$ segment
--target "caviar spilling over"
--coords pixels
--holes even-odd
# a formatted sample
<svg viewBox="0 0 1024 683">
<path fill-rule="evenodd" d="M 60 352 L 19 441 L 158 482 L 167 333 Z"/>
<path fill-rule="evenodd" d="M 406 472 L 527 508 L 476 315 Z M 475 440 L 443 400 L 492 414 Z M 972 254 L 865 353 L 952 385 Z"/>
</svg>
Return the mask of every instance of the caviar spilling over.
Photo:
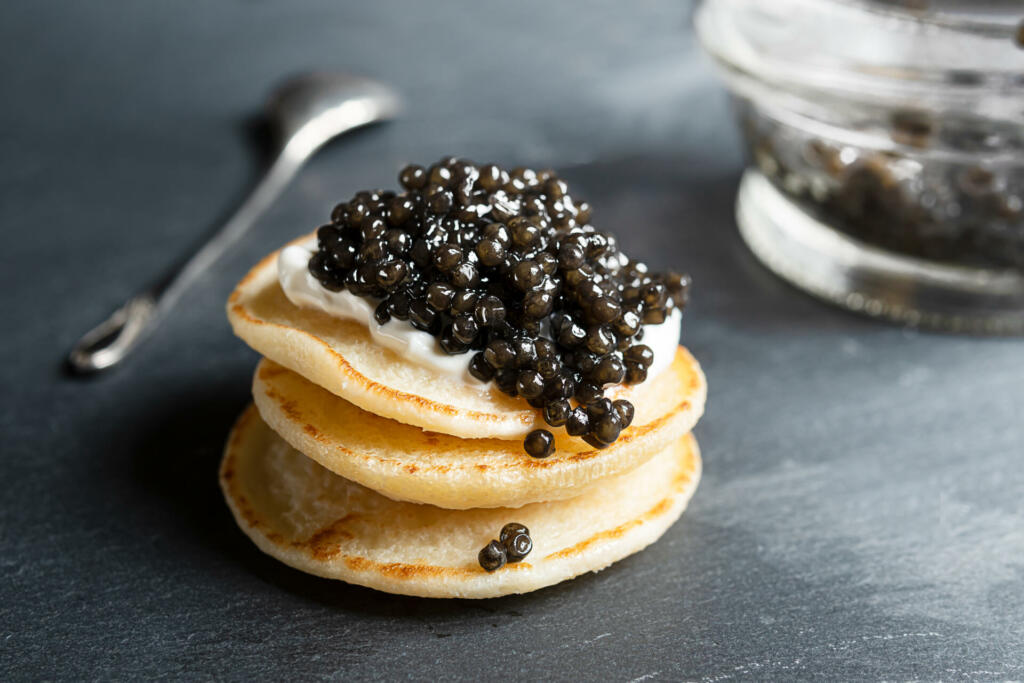
<svg viewBox="0 0 1024 683">
<path fill-rule="evenodd" d="M 377 323 L 399 319 L 435 336 L 447 354 L 469 354 L 469 373 L 482 382 L 494 382 L 504 394 L 522 397 L 541 411 L 547 423 L 602 449 L 614 442 L 633 417 L 633 406 L 626 402 L 604 399 L 605 385 L 643 382 L 654 359 L 652 350 L 642 343 L 644 324 L 661 324 L 688 300 L 689 276 L 676 273 L 654 273 L 619 251 L 615 237 L 591 226 L 591 206 L 570 196 L 567 184 L 550 171 L 480 165 L 449 157 L 429 167 L 409 165 L 398 174 L 403 191 L 363 191 L 333 209 L 330 223 L 317 229 L 318 249 L 309 261 L 309 271 L 329 291 L 346 291 L 375 302 Z M 552 433 L 537 429 L 525 438 L 524 447 L 534 457 L 548 457 L 554 450 Z M 497 550 L 484 548 L 488 555 L 495 563 Z"/>
<path fill-rule="evenodd" d="M 479 563 L 487 572 L 492 572 L 503 567 L 508 563 L 513 563 L 521 561 L 532 551 L 533 543 L 528 528 L 521 524 L 513 522 L 503 526 L 499 535 L 499 539 L 490 541 L 478 554 Z"/>
</svg>

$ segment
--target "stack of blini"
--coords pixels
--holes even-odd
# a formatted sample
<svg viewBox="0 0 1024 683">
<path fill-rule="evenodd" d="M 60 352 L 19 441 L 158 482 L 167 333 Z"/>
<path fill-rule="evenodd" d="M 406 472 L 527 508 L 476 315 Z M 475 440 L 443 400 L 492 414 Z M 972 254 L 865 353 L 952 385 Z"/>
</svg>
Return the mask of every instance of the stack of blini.
<svg viewBox="0 0 1024 683">
<path fill-rule="evenodd" d="M 604 567 L 655 542 L 680 516 L 696 487 L 702 469 L 696 442 L 689 433 L 703 411 L 707 385 L 696 360 L 681 346 L 668 368 L 639 385 L 610 387 L 608 397 L 629 399 L 636 408 L 633 422 L 609 448 L 597 449 L 559 432 L 554 455 L 540 460 L 523 453 L 523 436 L 544 423 L 537 410 L 489 385 L 450 379 L 374 343 L 364 325 L 293 304 L 278 284 L 275 252 L 254 267 L 232 293 L 226 309 L 235 333 L 262 355 L 253 378 L 254 403 L 239 418 L 227 443 L 220 473 L 221 487 L 239 526 L 263 551 L 298 570 L 394 593 L 430 597 L 484 598 L 531 591 Z M 529 528 L 534 548 L 523 560 L 489 573 L 478 562 L 478 552 L 510 521 Z"/>
</svg>

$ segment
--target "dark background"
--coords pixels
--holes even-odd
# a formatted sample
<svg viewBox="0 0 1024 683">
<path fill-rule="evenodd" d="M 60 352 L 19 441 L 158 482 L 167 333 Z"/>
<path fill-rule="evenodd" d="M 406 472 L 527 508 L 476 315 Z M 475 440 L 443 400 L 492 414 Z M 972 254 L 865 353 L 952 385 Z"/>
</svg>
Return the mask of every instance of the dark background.
<svg viewBox="0 0 1024 683">
<path fill-rule="evenodd" d="M 679 680 L 862 678 L 979 680 L 1024 678 L 1024 342 L 921 334 L 858 318 L 817 303 L 774 279 L 745 252 L 735 232 L 731 209 L 741 161 L 726 102 L 691 36 L 688 4 L 669 2 L 450 3 L 378 2 L 63 3 L 8 0 L 0 5 L 0 290 L 3 294 L 0 378 L 0 678 L 390 678 Z M 222 308 L 231 286 L 259 256 L 323 221 L 334 203 L 363 188 L 390 185 L 404 161 L 427 163 L 448 152 L 503 164 L 555 165 L 595 206 L 598 225 L 619 232 L 626 250 L 654 265 L 688 268 L 697 281 L 683 336 L 710 376 L 709 412 L 698 428 L 707 471 L 690 509 L 657 545 L 602 572 L 526 596 L 484 601 L 432 601 L 390 596 L 302 575 L 261 555 L 235 527 L 216 486 L 216 465 L 229 424 L 245 404 L 255 355 L 231 335 Z M 279 77 L 312 67 L 342 68 L 388 80 L 407 96 L 410 109 L 400 122 L 356 134 L 321 153 L 239 246 L 192 289 L 157 335 L 123 369 L 85 381 L 62 376 L 60 360 L 76 338 L 195 242 L 243 194 L 262 161 L 248 125 L 269 88 Z"/>
</svg>

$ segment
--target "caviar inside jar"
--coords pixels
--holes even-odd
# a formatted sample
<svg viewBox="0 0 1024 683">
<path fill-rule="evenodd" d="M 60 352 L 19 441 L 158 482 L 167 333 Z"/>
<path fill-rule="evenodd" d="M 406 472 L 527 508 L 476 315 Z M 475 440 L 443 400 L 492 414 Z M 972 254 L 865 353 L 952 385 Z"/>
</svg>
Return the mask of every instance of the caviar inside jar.
<svg viewBox="0 0 1024 683">
<path fill-rule="evenodd" d="M 318 228 L 318 249 L 309 262 L 310 273 L 329 291 L 347 291 L 376 302 L 376 321 L 403 320 L 436 337 L 446 354 L 469 354 L 469 374 L 537 407 L 551 427 L 567 426 L 569 433 L 600 449 L 611 444 L 632 418 L 632 406 L 612 405 L 604 397 L 604 386 L 645 381 L 654 352 L 641 343 L 644 324 L 661 324 L 688 300 L 689 277 L 678 273 L 654 273 L 619 251 L 615 237 L 591 226 L 591 206 L 570 196 L 567 184 L 552 172 L 474 164 L 452 156 L 426 168 L 410 164 L 398 174 L 403 192 L 363 191 L 333 209 L 330 223 Z M 544 458 L 552 451 L 535 436 L 528 451 Z"/>
</svg>

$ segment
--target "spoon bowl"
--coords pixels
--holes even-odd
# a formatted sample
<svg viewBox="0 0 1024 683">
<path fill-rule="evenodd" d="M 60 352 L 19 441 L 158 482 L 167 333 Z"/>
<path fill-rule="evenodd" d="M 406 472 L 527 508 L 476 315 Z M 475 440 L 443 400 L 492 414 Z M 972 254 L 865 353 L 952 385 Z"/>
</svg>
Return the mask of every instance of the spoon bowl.
<svg viewBox="0 0 1024 683">
<path fill-rule="evenodd" d="M 293 77 L 273 91 L 266 104 L 266 116 L 279 135 L 284 147 L 301 144 L 307 154 L 311 154 L 330 140 L 357 127 L 393 118 L 398 114 L 401 108 L 401 100 L 396 91 L 384 84 L 373 80 L 341 73 L 315 72 Z"/>
</svg>

